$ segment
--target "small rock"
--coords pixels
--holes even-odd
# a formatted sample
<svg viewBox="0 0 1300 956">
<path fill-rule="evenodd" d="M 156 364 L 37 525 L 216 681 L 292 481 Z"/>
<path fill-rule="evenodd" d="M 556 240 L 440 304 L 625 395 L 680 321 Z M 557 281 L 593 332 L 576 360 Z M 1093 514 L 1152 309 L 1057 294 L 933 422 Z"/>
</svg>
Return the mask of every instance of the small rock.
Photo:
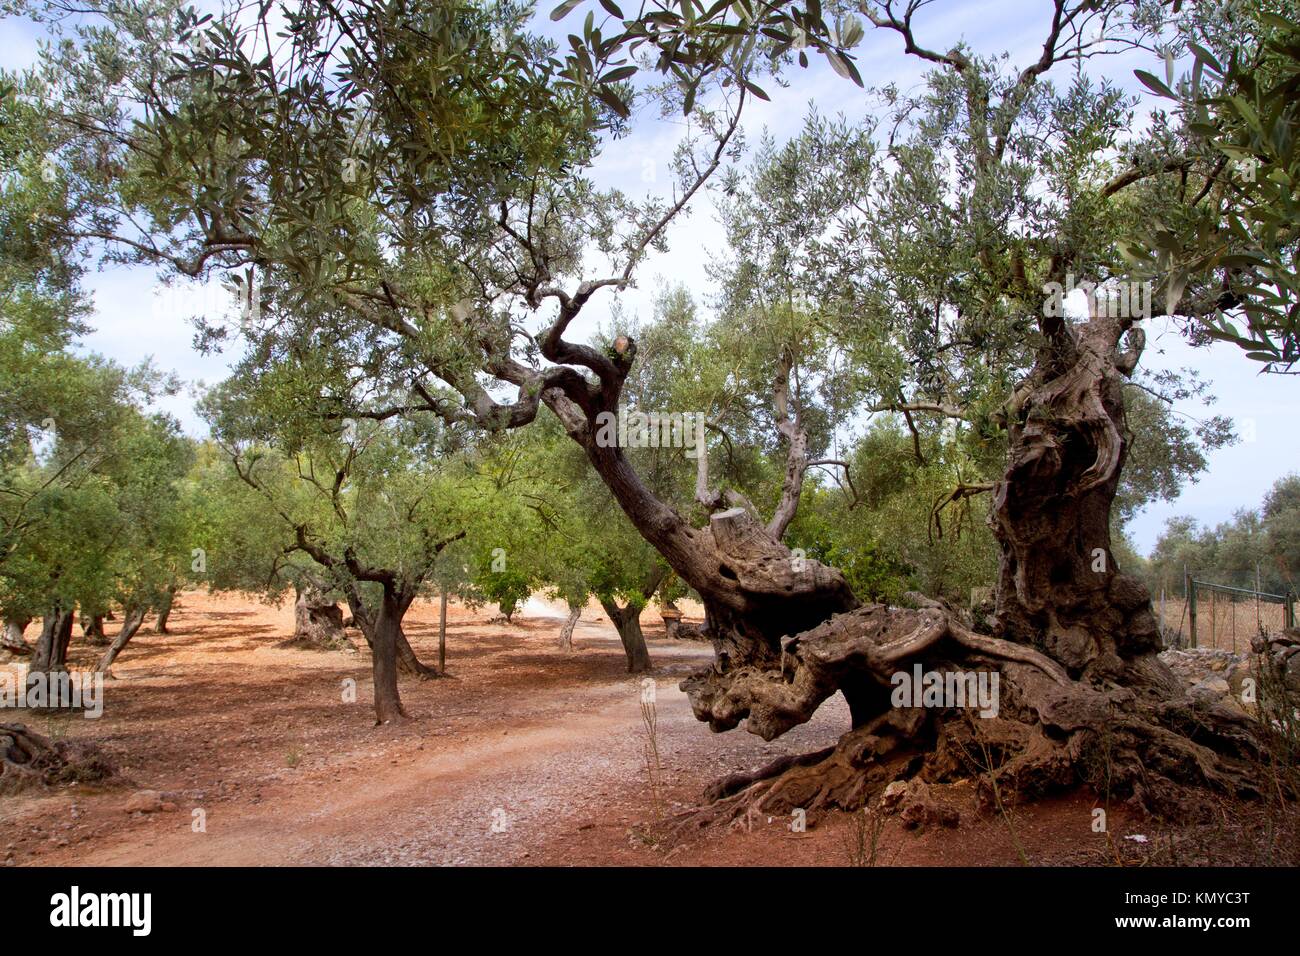
<svg viewBox="0 0 1300 956">
<path fill-rule="evenodd" d="M 958 813 L 950 808 L 941 806 L 935 801 L 928 786 L 917 777 L 906 784 L 906 789 L 899 804 L 899 813 L 903 826 L 908 829 L 924 829 L 937 823 L 947 827 L 953 827 L 958 825 L 960 818 Z"/>
<path fill-rule="evenodd" d="M 147 813 L 160 812 L 164 807 L 164 802 L 160 793 L 154 790 L 141 790 L 133 794 L 128 800 L 124 808 L 125 812 L 129 813 L 140 812 Z"/>
<path fill-rule="evenodd" d="M 1190 697 L 1216 701 L 1231 696 L 1231 689 L 1227 680 L 1217 675 L 1212 675 L 1201 679 L 1187 691 Z"/>
<path fill-rule="evenodd" d="M 880 799 L 880 806 L 883 811 L 890 811 L 896 809 L 907 789 L 907 781 L 895 780 L 888 785 L 883 792 Z"/>
</svg>

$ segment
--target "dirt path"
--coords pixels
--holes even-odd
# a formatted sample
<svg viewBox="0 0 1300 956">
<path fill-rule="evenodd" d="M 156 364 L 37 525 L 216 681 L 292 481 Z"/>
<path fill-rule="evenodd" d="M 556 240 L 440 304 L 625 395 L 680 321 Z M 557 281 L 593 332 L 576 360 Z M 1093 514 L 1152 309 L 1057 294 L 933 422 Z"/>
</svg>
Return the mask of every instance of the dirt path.
<svg viewBox="0 0 1300 956">
<path fill-rule="evenodd" d="M 160 813 L 150 821 L 158 825 L 145 839 L 78 853 L 78 862 L 101 865 L 199 864 L 203 865 L 300 864 L 440 864 L 517 862 L 545 831 L 581 813 L 595 786 L 611 785 L 634 768 L 622 764 L 635 755 L 590 747 L 596 741 L 615 742 L 632 729 L 633 711 L 627 688 L 619 686 L 582 690 L 581 711 L 571 716 L 555 712 L 510 731 L 461 734 L 454 750 L 433 743 L 384 748 L 397 755 L 382 762 L 366 758 L 341 770 L 340 778 L 278 783 L 260 790 L 256 802 L 237 802 L 213 810 L 207 819 L 207 833 L 193 834 L 189 817 Z"/>
<path fill-rule="evenodd" d="M 568 834 L 627 830 L 654 805 L 646 787 L 640 681 L 623 673 L 622 652 L 613 629 L 595 611 L 586 614 L 576 633 L 576 652 L 565 656 L 550 646 L 559 623 L 536 603 L 517 626 L 492 626 L 461 608 L 452 609 L 453 681 L 404 682 L 403 695 L 418 720 L 396 727 L 369 727 L 365 654 L 323 654 L 278 648 L 289 623 L 284 609 L 231 608 L 229 600 L 189 594 L 173 617 L 174 636 L 142 638 L 114 669 L 122 679 L 108 684 L 106 716 L 98 721 L 62 720 L 44 731 L 98 736 L 138 786 L 164 791 L 176 811 L 130 814 L 124 810 L 131 791 L 27 797 L 0 805 L 0 853 L 15 862 L 94 865 L 393 864 L 516 863 L 563 848 Z M 676 686 L 682 675 L 710 658 L 708 647 L 656 639 L 652 630 L 661 750 L 670 787 L 684 776 L 736 770 L 735 755 L 718 752 Z M 815 737 L 833 740 L 835 715 L 828 711 L 825 728 L 808 727 L 777 745 L 733 735 L 740 751 L 759 763 Z M 432 608 L 417 608 L 410 631 L 417 650 L 429 660 Z M 345 707 L 326 698 L 340 674 L 358 681 L 358 703 Z M 206 831 L 194 832 L 195 811 L 201 811 Z"/>
<path fill-rule="evenodd" d="M 38 730 L 95 737 L 131 779 L 131 787 L 103 792 L 65 791 L 0 800 L 0 860 L 11 865 L 544 864 L 843 864 L 855 836 L 844 815 L 829 816 L 808 833 L 794 833 L 786 819 L 759 820 L 750 831 L 711 831 L 671 845 L 660 838 L 666 820 L 697 801 L 704 785 L 728 773 L 757 767 L 780 755 L 827 747 L 848 724 L 847 708 L 839 697 L 827 702 L 813 721 L 770 743 L 740 731 L 714 736 L 695 720 L 677 683 L 711 656 L 707 646 L 668 641 L 659 627 L 648 627 L 654 670 L 662 789 L 654 795 L 647 784 L 640 680 L 627 676 L 617 635 L 596 609 L 584 613 L 571 655 L 554 648 L 560 621 L 536 603 L 516 625 L 489 624 L 486 613 L 453 607 L 448 639 L 451 680 L 403 681 L 402 696 L 417 720 L 377 729 L 370 718 L 369 661 L 365 652 L 312 652 L 278 646 L 291 630 L 291 611 L 187 593 L 173 616 L 174 635 L 142 637 L 121 657 L 101 720 L 31 718 Z M 964 812 L 962 830 L 906 834 L 892 820 L 881 836 L 878 862 L 933 864 L 1019 864 L 1021 848 L 1037 863 L 1105 848 L 1090 828 L 1092 800 L 1076 795 L 1017 813 L 1013 840 L 1006 820 Z M 408 629 L 414 647 L 426 662 L 436 657 L 436 607 L 416 605 Z M 139 787 L 162 791 L 171 808 L 161 812 L 128 812 L 128 802 Z M 72 666 L 86 666 L 97 650 L 74 643 Z M 346 702 L 339 688 L 355 680 L 356 702 Z"/>
</svg>

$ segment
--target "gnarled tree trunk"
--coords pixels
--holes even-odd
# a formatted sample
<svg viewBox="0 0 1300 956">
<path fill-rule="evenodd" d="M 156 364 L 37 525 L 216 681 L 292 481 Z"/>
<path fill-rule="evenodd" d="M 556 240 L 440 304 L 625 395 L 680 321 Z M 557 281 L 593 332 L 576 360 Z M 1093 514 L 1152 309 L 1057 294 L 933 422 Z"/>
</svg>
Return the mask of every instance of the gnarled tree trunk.
<svg viewBox="0 0 1300 956">
<path fill-rule="evenodd" d="M 103 646 L 108 644 L 109 640 L 104 629 L 105 615 L 101 614 L 87 614 L 83 613 L 80 618 L 80 623 L 86 642 L 93 646 Z"/>
<path fill-rule="evenodd" d="M 311 649 L 324 650 L 335 650 L 349 645 L 343 625 L 343 614 L 336 602 L 321 587 L 309 586 L 298 591 L 294 606 L 295 622 L 293 642 Z"/>
<path fill-rule="evenodd" d="M 24 638 L 25 629 L 31 621 L 31 617 L 19 616 L 5 617 L 2 631 L 0 631 L 0 651 L 7 651 L 14 655 L 26 657 L 33 651 Z"/>
<path fill-rule="evenodd" d="M 1140 333 L 1121 343 L 1130 323 L 1100 315 L 1076 327 L 1050 322 L 1032 373 L 1008 406 L 1009 459 L 995 492 L 992 525 L 1002 551 L 995 634 L 976 634 L 967 618 L 919 596 L 914 609 L 858 605 L 839 571 L 793 555 L 778 539 L 789 509 L 765 528 L 746 503 L 713 514 L 706 529 L 693 528 L 645 489 L 618 449 L 598 448 L 563 406 L 560 413 L 638 529 L 703 598 L 715 651 L 713 667 L 682 682 L 697 717 L 719 731 L 740 726 L 769 740 L 810 719 L 822 702 L 838 691 L 849 703 L 852 726 L 835 747 L 722 781 L 712 791 L 714 816 L 724 818 L 752 807 L 769 813 L 832 806 L 858 808 L 893 780 L 920 776 L 934 783 L 975 776 L 986 789 L 996 779 L 1002 799 L 1026 798 L 1085 783 L 1114 797 L 1169 812 L 1193 786 L 1240 794 L 1254 792 L 1253 764 L 1260 752 L 1250 719 L 1220 706 L 1192 703 L 1161 661 L 1148 595 L 1137 580 L 1120 574 L 1110 553 L 1109 516 L 1127 443 L 1121 390 L 1141 351 Z M 894 698 L 901 676 L 936 674 L 949 696 Z M 981 676 L 997 694 L 980 717 L 956 691 L 977 685 Z"/>
<path fill-rule="evenodd" d="M 1061 323 L 1050 327 L 1054 340 L 1045 348 L 1028 383 L 1019 390 L 1009 423 L 1010 451 L 1006 473 L 994 492 L 992 524 L 1001 552 L 996 603 L 997 630 L 1005 638 L 1039 647 L 1079 678 L 1122 679 L 1133 662 L 1151 658 L 1161 647 L 1148 591 L 1138 579 L 1120 573 L 1111 551 L 1110 517 L 1128 447 L 1122 390 L 1142 348 L 1140 329 L 1130 332 L 1131 348 L 1121 353 L 1122 320 L 1097 317 L 1075 330 Z"/>
<path fill-rule="evenodd" d="M 641 607 L 631 604 L 621 608 L 613 599 L 601 599 L 602 606 L 617 630 L 625 652 L 628 673 L 642 673 L 650 670 L 652 666 L 648 650 L 640 624 Z"/>
</svg>

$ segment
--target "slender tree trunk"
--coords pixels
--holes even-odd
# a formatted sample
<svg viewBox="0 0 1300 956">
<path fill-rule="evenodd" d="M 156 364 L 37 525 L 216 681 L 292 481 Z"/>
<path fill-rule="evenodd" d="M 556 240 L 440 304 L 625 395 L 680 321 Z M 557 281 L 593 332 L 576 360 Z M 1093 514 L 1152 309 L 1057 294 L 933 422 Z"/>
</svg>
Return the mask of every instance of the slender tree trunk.
<svg viewBox="0 0 1300 956">
<path fill-rule="evenodd" d="M 439 635 L 439 660 L 438 669 L 440 674 L 446 674 L 446 631 L 448 594 L 447 589 L 444 585 L 440 590 Z"/>
<path fill-rule="evenodd" d="M 3 630 L 0 634 L 0 649 L 7 650 L 15 654 L 26 656 L 31 653 L 31 649 L 24 639 L 25 628 L 30 624 L 31 617 L 5 617 Z"/>
<path fill-rule="evenodd" d="M 627 672 L 632 673 L 642 673 L 650 670 L 652 666 L 648 650 L 640 624 L 641 609 L 633 605 L 620 609 L 615 601 L 602 599 L 601 604 L 618 631 L 627 659 Z"/>
<path fill-rule="evenodd" d="M 119 633 L 105 652 L 96 667 L 97 672 L 111 677 L 110 667 L 122 651 L 139 630 L 144 620 L 147 608 L 143 606 L 124 608 L 124 620 Z"/>
<path fill-rule="evenodd" d="M 379 613 L 375 622 L 372 644 L 373 674 L 376 716 L 378 725 L 408 717 L 402 705 L 398 688 L 398 645 L 401 634 L 401 622 L 414 596 L 385 584 Z"/>
<path fill-rule="evenodd" d="M 152 633 L 161 635 L 168 634 L 167 624 L 174 602 L 176 587 L 174 586 L 167 589 L 157 609 L 158 616 Z"/>
<path fill-rule="evenodd" d="M 574 631 L 579 620 L 582 610 L 582 606 L 569 604 L 569 614 L 559 633 L 558 644 L 561 651 L 570 652 L 574 649 L 572 641 Z"/>
</svg>

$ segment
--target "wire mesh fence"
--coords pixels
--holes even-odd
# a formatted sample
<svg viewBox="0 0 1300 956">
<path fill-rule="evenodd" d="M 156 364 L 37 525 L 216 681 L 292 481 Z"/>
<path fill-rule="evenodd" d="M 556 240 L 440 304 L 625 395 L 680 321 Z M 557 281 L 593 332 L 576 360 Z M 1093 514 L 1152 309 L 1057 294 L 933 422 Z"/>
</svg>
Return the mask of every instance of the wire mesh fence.
<svg viewBox="0 0 1300 956">
<path fill-rule="evenodd" d="M 1181 583 L 1182 594 L 1175 596 L 1163 588 L 1155 601 L 1155 608 L 1165 646 L 1185 648 L 1194 647 L 1244 652 L 1249 650 L 1252 637 L 1261 634 L 1277 634 L 1286 628 L 1295 626 L 1295 594 L 1267 592 L 1254 587 L 1239 587 L 1212 580 L 1205 580 L 1189 572 Z"/>
</svg>

